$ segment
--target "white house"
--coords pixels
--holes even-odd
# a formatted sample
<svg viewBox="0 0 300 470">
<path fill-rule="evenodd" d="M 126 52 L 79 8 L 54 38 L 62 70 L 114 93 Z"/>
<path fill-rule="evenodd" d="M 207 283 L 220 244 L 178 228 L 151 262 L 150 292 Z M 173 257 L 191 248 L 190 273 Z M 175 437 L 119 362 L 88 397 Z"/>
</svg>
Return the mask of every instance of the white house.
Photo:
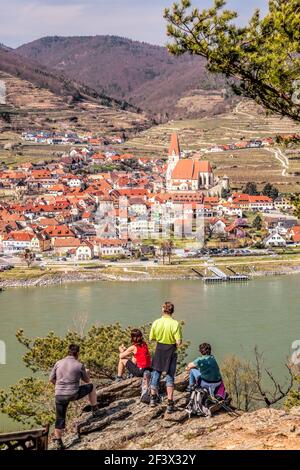
<svg viewBox="0 0 300 470">
<path fill-rule="evenodd" d="M 118 239 L 99 239 L 95 241 L 94 246 L 94 252 L 95 256 L 100 256 L 98 257 L 107 256 L 123 256 L 129 254 L 129 252 L 127 246 L 127 241 Z"/>
<path fill-rule="evenodd" d="M 3 244 L 3 250 L 4 254 L 20 253 L 25 251 L 27 249 L 31 251 L 38 252 L 40 251 L 40 243 L 38 238 L 32 233 L 19 231 L 15 231 L 8 234 L 8 235 L 4 236 L 2 244 Z"/>
<path fill-rule="evenodd" d="M 289 199 L 282 196 L 278 196 L 275 200 L 274 202 L 274 206 L 276 210 L 281 210 L 285 211 L 289 210 L 292 206 Z"/>
<path fill-rule="evenodd" d="M 69 179 L 68 183 L 67 183 L 70 188 L 80 188 L 82 185 L 82 181 L 78 178 L 71 178 L 73 179 Z"/>
<path fill-rule="evenodd" d="M 146 238 L 148 235 L 149 228 L 148 219 L 146 218 L 137 217 L 133 217 L 128 224 L 128 231 L 129 235 L 134 237 L 141 238 Z"/>
<path fill-rule="evenodd" d="M 221 219 L 216 219 L 218 220 L 214 220 L 211 224 L 210 222 L 210 228 L 213 234 L 218 235 L 225 235 L 226 233 L 226 223 Z"/>
<path fill-rule="evenodd" d="M 94 249 L 92 243 L 88 242 L 89 241 L 85 241 L 79 245 L 76 249 L 75 251 L 75 255 L 77 260 L 89 260 L 93 258 L 94 256 Z"/>
<path fill-rule="evenodd" d="M 279 246 L 286 246 L 286 241 L 280 234 L 276 232 L 277 233 L 271 233 L 263 242 L 266 247 Z"/>
</svg>

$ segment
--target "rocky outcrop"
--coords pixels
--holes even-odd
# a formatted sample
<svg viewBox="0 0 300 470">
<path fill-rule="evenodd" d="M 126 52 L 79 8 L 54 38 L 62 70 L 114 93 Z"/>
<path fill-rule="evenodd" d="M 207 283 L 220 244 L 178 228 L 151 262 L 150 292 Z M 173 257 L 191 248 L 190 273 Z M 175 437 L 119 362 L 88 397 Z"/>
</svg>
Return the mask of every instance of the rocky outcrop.
<svg viewBox="0 0 300 470">
<path fill-rule="evenodd" d="M 185 408 L 188 395 L 183 391 L 187 384 L 187 378 L 185 374 L 177 376 L 175 398 L 176 411 L 172 414 L 166 414 L 166 399 L 154 409 L 140 402 L 140 379 L 127 380 L 98 390 L 98 399 L 100 407 L 96 417 L 92 417 L 88 405 L 83 410 L 81 418 L 75 424 L 79 435 L 70 434 L 65 438 L 69 450 L 85 450 L 148 449 L 287 449 L 298 449 L 300 440 L 300 407 L 293 409 L 289 414 L 283 410 L 263 409 L 249 413 L 240 412 L 236 414 L 220 412 L 211 418 L 189 418 Z"/>
</svg>

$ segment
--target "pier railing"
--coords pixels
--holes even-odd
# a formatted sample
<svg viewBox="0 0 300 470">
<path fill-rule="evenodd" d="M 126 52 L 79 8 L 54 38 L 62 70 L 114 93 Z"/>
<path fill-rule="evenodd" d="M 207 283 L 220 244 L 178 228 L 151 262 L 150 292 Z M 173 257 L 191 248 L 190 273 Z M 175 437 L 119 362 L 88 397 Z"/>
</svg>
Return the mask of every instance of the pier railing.
<svg viewBox="0 0 300 470">
<path fill-rule="evenodd" d="M 29 431 L 12 432 L 10 433 L 0 434 L 0 450 L 47 450 L 48 446 L 49 427 L 45 427 L 45 428 L 29 430 Z"/>
</svg>

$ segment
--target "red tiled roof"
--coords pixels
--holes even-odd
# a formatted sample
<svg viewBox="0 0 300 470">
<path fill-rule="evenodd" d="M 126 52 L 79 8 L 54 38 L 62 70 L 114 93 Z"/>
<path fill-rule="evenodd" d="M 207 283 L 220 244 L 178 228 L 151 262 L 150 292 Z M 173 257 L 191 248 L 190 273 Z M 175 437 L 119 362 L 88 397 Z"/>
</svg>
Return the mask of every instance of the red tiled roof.
<svg viewBox="0 0 300 470">
<path fill-rule="evenodd" d="M 185 159 L 187 160 L 179 160 L 179 161 L 173 171 L 172 175 L 172 179 L 177 180 L 197 180 L 200 173 L 211 173 L 212 171 L 209 161 L 199 160 Z"/>
<path fill-rule="evenodd" d="M 79 239 L 78 239 L 74 237 L 73 238 L 65 239 L 55 239 L 53 246 L 56 248 L 77 248 L 81 244 Z"/>
<path fill-rule="evenodd" d="M 10 232 L 10 233 L 4 237 L 4 240 L 11 240 L 9 239 L 16 241 L 30 241 L 34 238 L 34 234 L 28 232 L 20 231 L 19 231 Z"/>
<path fill-rule="evenodd" d="M 74 232 L 68 227 L 64 225 L 60 225 L 56 226 L 49 226 L 44 229 L 44 233 L 45 233 L 51 237 L 74 237 Z"/>
<path fill-rule="evenodd" d="M 31 172 L 31 176 L 35 179 L 45 179 L 51 178 L 51 174 L 49 170 L 32 170 Z"/>
</svg>

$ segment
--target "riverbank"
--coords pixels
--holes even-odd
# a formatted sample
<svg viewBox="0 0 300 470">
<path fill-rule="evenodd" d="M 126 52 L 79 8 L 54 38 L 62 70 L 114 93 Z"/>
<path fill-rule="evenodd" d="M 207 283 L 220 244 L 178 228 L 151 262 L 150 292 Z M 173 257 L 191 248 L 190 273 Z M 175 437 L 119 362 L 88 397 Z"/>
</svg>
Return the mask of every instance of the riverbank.
<svg viewBox="0 0 300 470">
<path fill-rule="evenodd" d="M 202 262 L 193 264 L 148 266 L 134 266 L 130 267 L 119 264 L 112 266 L 111 265 L 91 268 L 84 267 L 50 268 L 45 271 L 35 267 L 27 268 L 28 267 L 17 268 L 0 274 L 0 288 L 38 287 L 69 283 L 98 281 L 109 282 L 161 281 L 168 280 L 196 280 L 201 278 L 193 269 L 205 276 L 205 264 Z M 216 261 L 216 265 L 228 274 L 232 274 L 231 270 L 254 277 L 276 276 L 300 273 L 300 257 L 296 259 L 259 259 L 255 260 L 243 259 L 234 260 L 222 259 Z"/>
</svg>

